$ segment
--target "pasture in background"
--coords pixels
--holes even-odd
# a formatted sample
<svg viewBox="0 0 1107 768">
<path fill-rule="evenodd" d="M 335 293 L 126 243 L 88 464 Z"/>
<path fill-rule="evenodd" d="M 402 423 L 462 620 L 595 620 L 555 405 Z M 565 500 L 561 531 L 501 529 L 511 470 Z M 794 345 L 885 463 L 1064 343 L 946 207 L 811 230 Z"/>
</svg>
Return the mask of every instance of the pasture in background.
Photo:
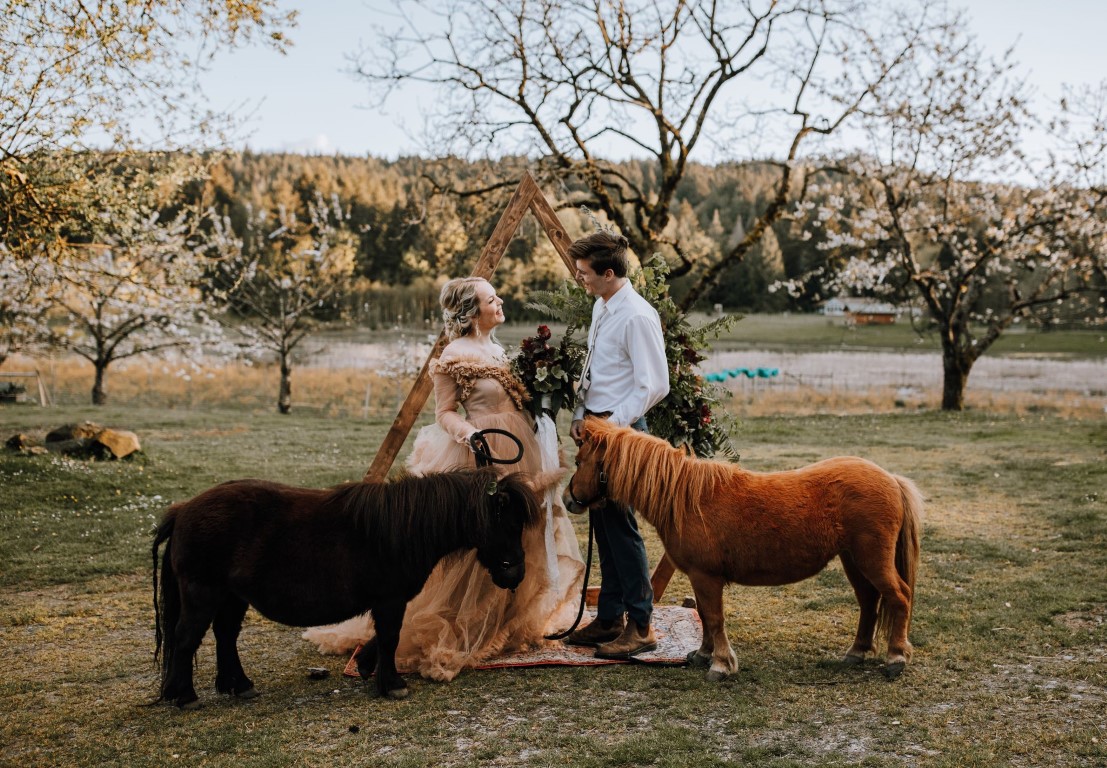
<svg viewBox="0 0 1107 768">
<path fill-rule="evenodd" d="M 937 408 L 941 398 L 941 358 L 934 335 L 918 335 L 902 317 L 895 325 L 849 326 L 842 318 L 793 314 L 746 316 L 714 343 L 711 356 L 700 366 L 705 375 L 739 368 L 776 370 L 772 378 L 732 376 L 721 385 L 735 395 L 728 405 L 739 416 L 772 414 L 857 413 Z M 966 408 L 1018 414 L 1045 412 L 1087 419 L 1107 411 L 1107 332 L 1090 330 L 1025 331 L 1017 328 L 1004 335 L 974 367 L 966 392 Z M 381 330 L 333 329 L 306 339 L 292 373 L 292 409 L 330 417 L 368 419 L 394 417 L 428 353 L 435 334 L 422 327 Z M 195 366 L 183 360 L 137 358 L 119 361 L 109 369 L 106 384 L 109 401 L 150 407 L 205 409 L 228 405 L 259 413 L 276 408 L 278 373 L 274 364 L 211 360 Z M 88 403 L 93 380 L 92 366 L 78 357 L 14 358 L 4 365 L 7 371 L 38 371 L 53 403 L 73 405 Z M 522 338 L 533 333 L 534 324 L 517 322 L 501 327 L 497 336 L 511 355 Z M 26 399 L 36 399 L 32 386 Z M 707 318 L 693 317 L 696 326 Z"/>
</svg>

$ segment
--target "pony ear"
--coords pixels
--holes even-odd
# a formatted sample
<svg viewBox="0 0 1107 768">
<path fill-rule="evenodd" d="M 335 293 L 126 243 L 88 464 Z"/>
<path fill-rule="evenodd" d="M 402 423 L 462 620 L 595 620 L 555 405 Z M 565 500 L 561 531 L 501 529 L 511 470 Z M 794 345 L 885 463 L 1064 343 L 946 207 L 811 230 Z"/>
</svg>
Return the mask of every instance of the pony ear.
<svg viewBox="0 0 1107 768">
<path fill-rule="evenodd" d="M 552 490 L 556 490 L 568 472 L 568 467 L 560 467 L 557 469 L 525 476 L 524 481 L 539 497 Z"/>
</svg>

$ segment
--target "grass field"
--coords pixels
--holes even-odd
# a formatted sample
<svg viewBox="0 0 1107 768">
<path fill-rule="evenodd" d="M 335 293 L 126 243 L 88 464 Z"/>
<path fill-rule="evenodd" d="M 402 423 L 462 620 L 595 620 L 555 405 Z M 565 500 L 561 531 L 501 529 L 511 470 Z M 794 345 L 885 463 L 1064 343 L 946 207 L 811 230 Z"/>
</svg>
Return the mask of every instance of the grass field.
<svg viewBox="0 0 1107 768">
<path fill-rule="evenodd" d="M 223 698 L 211 686 L 215 666 L 210 635 L 198 657 L 197 685 L 204 707 L 194 714 L 149 704 L 156 692 L 149 562 L 150 530 L 165 506 L 222 480 L 253 475 L 319 487 L 362 476 L 392 417 L 349 420 L 210 407 L 181 410 L 126 407 L 41 409 L 23 405 L 0 407 L 0 437 L 87 419 L 138 431 L 145 449 L 134 461 L 89 463 L 0 452 L 0 764 L 24 766 L 304 765 L 445 766 L 1101 766 L 1107 764 L 1107 426 L 1103 419 L 1064 419 L 1050 414 L 903 412 L 845 415 L 743 415 L 733 436 L 746 468 L 775 471 L 843 452 L 862 455 L 917 481 L 928 502 L 912 639 L 917 653 L 902 678 L 889 684 L 875 663 L 856 671 L 835 663 L 852 638 L 856 604 L 837 565 L 805 583 L 781 588 L 728 588 L 728 623 L 741 671 L 722 684 L 707 684 L 701 670 L 628 667 L 469 671 L 448 685 L 413 679 L 411 699 L 398 703 L 365 697 L 359 684 L 340 676 L 345 659 L 319 656 L 294 630 L 249 614 L 240 644 L 244 663 L 263 695 L 250 703 Z M 677 603 L 691 590 L 678 573 L 663 600 Z M 332 671 L 328 680 L 309 680 L 307 669 L 321 664 Z M 647 530 L 651 563 L 661 554 L 657 538 Z"/>
</svg>

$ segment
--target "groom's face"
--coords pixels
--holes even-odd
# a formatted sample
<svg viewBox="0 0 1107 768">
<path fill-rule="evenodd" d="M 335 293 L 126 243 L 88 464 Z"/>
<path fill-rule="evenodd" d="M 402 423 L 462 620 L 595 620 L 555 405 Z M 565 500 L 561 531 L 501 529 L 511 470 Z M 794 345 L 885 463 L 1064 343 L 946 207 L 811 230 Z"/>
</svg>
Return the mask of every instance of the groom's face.
<svg viewBox="0 0 1107 768">
<path fill-rule="evenodd" d="M 610 268 L 601 274 L 594 271 L 589 261 L 579 259 L 575 261 L 576 271 L 576 277 L 590 296 L 606 296 L 611 285 L 614 280 L 614 272 Z"/>
</svg>

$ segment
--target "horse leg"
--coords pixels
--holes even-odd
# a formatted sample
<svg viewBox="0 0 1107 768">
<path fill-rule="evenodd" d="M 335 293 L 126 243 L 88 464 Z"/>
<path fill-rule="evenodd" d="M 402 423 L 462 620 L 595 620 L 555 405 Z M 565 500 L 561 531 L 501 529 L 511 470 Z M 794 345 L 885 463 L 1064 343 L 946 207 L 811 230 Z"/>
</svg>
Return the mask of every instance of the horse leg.
<svg viewBox="0 0 1107 768">
<path fill-rule="evenodd" d="M 710 667 L 714 646 L 714 634 L 708 631 L 708 620 L 705 614 L 705 602 L 697 588 L 698 575 L 696 580 L 692 581 L 692 585 L 696 601 L 696 609 L 701 621 L 702 635 L 701 644 L 699 648 L 687 654 L 686 659 L 690 666 L 702 668 Z"/>
<path fill-rule="evenodd" d="M 689 656 L 689 661 L 694 665 L 704 664 L 710 659 L 710 667 L 705 676 L 708 681 L 715 682 L 723 680 L 731 674 L 737 671 L 737 660 L 727 638 L 722 600 L 724 581 L 717 577 L 699 572 L 688 574 L 694 591 L 703 628 L 703 639 L 700 649 Z"/>
<path fill-rule="evenodd" d="M 372 611 L 377 634 L 376 642 L 377 650 L 376 685 L 379 695 L 395 699 L 406 698 L 410 692 L 404 680 L 397 672 L 395 664 L 395 653 L 398 645 L 399 635 L 407 602 L 390 602 L 376 605 Z"/>
<path fill-rule="evenodd" d="M 873 640 L 877 619 L 877 607 L 880 594 L 874 585 L 864 576 L 849 552 L 841 552 L 840 557 L 844 571 L 852 586 L 859 606 L 860 612 L 856 634 L 853 644 L 847 651 L 843 660 L 848 665 L 861 665 L 865 657 L 873 648 Z"/>
<path fill-rule="evenodd" d="M 374 672 L 377 665 L 378 653 L 377 645 L 378 641 L 376 635 L 362 644 L 356 655 L 356 659 L 359 675 L 363 681 L 366 681 Z"/>
<path fill-rule="evenodd" d="M 247 602 L 231 594 L 216 613 L 213 623 L 213 630 L 216 642 L 216 688 L 220 693 L 231 694 L 247 699 L 255 698 L 258 694 L 252 682 L 246 675 L 242 667 L 237 648 L 237 640 L 240 633 L 242 622 L 248 606 Z"/>
<path fill-rule="evenodd" d="M 171 701 L 181 708 L 191 710 L 200 706 L 193 682 L 194 657 L 212 620 L 211 606 L 216 602 L 210 590 L 188 585 L 182 580 L 180 584 L 181 604 L 180 614 L 174 630 L 173 647 L 161 694 L 162 699 Z"/>
<path fill-rule="evenodd" d="M 902 673 L 911 654 L 912 648 L 907 636 L 907 630 L 910 618 L 912 597 L 910 588 L 894 567 L 894 542 L 884 551 L 870 554 L 866 557 L 857 557 L 857 563 L 861 571 L 880 594 L 881 600 L 877 619 L 880 629 L 886 634 L 887 648 L 885 675 L 892 680 Z"/>
</svg>

